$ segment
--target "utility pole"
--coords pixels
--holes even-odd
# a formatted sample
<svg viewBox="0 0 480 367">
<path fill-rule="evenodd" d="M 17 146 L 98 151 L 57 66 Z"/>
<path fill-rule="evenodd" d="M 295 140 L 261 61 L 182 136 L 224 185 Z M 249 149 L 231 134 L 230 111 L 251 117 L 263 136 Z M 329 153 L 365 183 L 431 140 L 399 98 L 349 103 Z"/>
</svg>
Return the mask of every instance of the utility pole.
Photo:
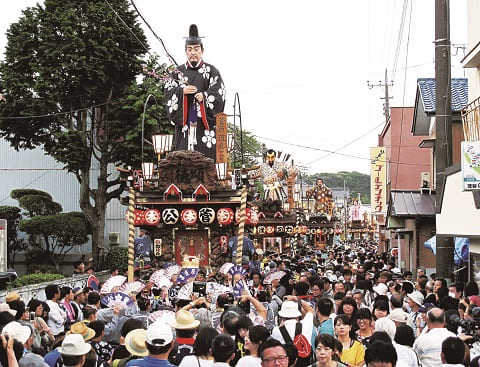
<svg viewBox="0 0 480 367">
<path fill-rule="evenodd" d="M 384 112 L 385 120 L 386 124 L 387 124 L 390 118 L 390 110 L 389 101 L 392 97 L 389 96 L 389 87 L 393 86 L 393 82 L 388 83 L 388 73 L 386 68 L 385 71 L 385 80 L 383 84 L 382 81 L 379 81 L 378 84 L 372 84 L 371 85 L 369 81 L 367 81 L 368 88 L 372 89 L 375 87 L 385 87 L 385 97 L 381 98 L 385 100 L 384 106 Z"/>
<path fill-rule="evenodd" d="M 444 187 L 446 179 L 445 171 L 452 163 L 452 154 L 451 149 L 452 145 L 451 106 L 451 61 L 450 38 L 449 11 L 449 0 L 435 0 L 435 71 L 436 103 L 435 129 L 436 133 L 435 146 L 435 154 L 436 170 L 435 179 L 436 201 L 436 212 L 438 215 L 441 211 Z M 453 238 L 437 234 L 436 237 L 436 272 L 437 276 L 449 279 L 453 271 L 454 261 L 454 247 Z"/>
</svg>

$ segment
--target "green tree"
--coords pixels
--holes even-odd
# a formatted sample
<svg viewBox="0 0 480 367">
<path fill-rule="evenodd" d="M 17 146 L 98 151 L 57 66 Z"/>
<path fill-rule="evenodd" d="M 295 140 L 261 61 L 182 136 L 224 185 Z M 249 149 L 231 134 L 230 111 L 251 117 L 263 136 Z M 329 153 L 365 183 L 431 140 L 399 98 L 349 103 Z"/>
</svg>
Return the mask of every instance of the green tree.
<svg viewBox="0 0 480 367">
<path fill-rule="evenodd" d="M 7 263 L 9 267 L 14 267 L 15 263 L 15 258 L 17 253 L 25 249 L 27 245 L 24 240 L 18 238 L 18 229 L 19 223 L 22 217 L 20 208 L 13 206 L 0 206 L 0 218 L 7 220 Z"/>
<path fill-rule="evenodd" d="M 104 250 L 105 211 L 108 202 L 123 193 L 124 185 L 116 174 L 112 174 L 113 166 L 122 162 L 136 166 L 142 160 L 138 153 L 140 124 L 146 95 L 152 93 L 161 101 L 161 92 L 157 88 L 152 92 L 147 89 L 154 84 L 148 75 L 137 86 L 136 77 L 142 73 L 142 58 L 146 51 L 146 38 L 126 0 L 119 0 L 112 2 L 82 0 L 45 0 L 44 4 L 26 9 L 17 23 L 12 24 L 7 33 L 7 43 L 4 62 L 0 66 L 1 88 L 6 97 L 6 102 L 0 111 L 0 136 L 6 139 L 16 150 L 42 147 L 46 153 L 64 164 L 64 168 L 75 175 L 80 185 L 80 207 L 92 229 L 92 250 L 97 263 L 102 261 Z M 148 109 L 146 116 L 146 130 L 151 132 L 153 123 L 158 128 L 162 107 L 157 105 Z M 152 118 L 154 112 L 158 113 L 157 118 Z"/>
<path fill-rule="evenodd" d="M 46 256 L 58 271 L 59 264 L 63 261 L 65 256 L 74 246 L 84 244 L 88 239 L 88 227 L 83 213 L 77 212 L 71 212 L 69 213 L 59 213 L 51 215 L 40 215 L 20 221 L 20 229 L 30 235 L 30 245 L 34 247 Z"/>
<path fill-rule="evenodd" d="M 39 190 L 25 189 L 19 189 L 11 191 L 11 197 L 17 199 L 27 218 L 19 221 L 19 230 L 26 232 L 29 236 L 29 244 L 36 255 L 36 264 L 40 263 L 42 258 L 46 258 L 47 262 L 53 264 L 57 270 L 60 262 L 64 259 L 65 255 L 76 245 L 84 244 L 88 239 L 89 227 L 83 214 L 78 212 L 60 213 L 62 209 L 61 205 L 53 201 L 51 195 L 45 192 Z M 18 211 L 17 221 L 21 218 L 19 208 Z"/>
<path fill-rule="evenodd" d="M 251 132 L 244 130 L 242 132 L 238 126 L 234 127 L 231 123 L 229 126 L 229 131 L 234 133 L 235 138 L 234 145 L 234 150 L 231 154 L 232 160 L 232 168 L 242 168 L 242 151 L 243 153 L 243 162 L 247 168 L 257 166 L 261 160 L 263 154 L 264 148 L 261 142 L 258 141 Z M 243 143 L 243 149 L 241 148 Z"/>
</svg>

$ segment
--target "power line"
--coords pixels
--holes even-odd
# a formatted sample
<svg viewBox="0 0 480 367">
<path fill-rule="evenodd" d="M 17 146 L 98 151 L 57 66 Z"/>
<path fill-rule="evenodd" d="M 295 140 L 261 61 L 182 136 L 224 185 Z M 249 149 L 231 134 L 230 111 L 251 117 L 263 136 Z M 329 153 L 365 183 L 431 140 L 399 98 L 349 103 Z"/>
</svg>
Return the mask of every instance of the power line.
<svg viewBox="0 0 480 367">
<path fill-rule="evenodd" d="M 56 167 L 62 163 L 59 162 L 45 172 L 40 175 L 32 180 L 27 184 L 22 187 L 22 189 L 29 187 L 35 182 L 39 180 L 50 172 L 50 171 L 57 170 Z M 0 200 L 0 204 L 1 203 L 7 200 L 10 196 L 8 194 L 7 196 Z"/>
<path fill-rule="evenodd" d="M 299 144 L 290 143 L 274 139 L 264 137 L 254 134 L 253 136 L 257 137 L 257 138 L 278 143 L 301 148 L 329 153 L 338 155 L 346 157 L 358 159 L 371 161 L 371 158 L 362 157 L 348 154 L 340 153 L 333 151 L 303 145 Z M 403 162 L 397 162 L 389 160 L 382 162 L 392 163 L 396 163 L 400 165 L 417 166 L 421 166 L 430 167 L 430 164 L 423 164 Z M 383 160 L 378 160 L 381 162 Z"/>
<path fill-rule="evenodd" d="M 403 34 L 405 21 L 406 13 L 408 6 L 408 0 L 404 0 L 400 24 L 396 50 L 395 54 L 393 67 L 391 80 L 394 81 L 395 79 L 395 75 L 397 67 L 398 60 L 400 52 L 402 40 L 403 40 Z"/>
<path fill-rule="evenodd" d="M 26 119 L 41 118 L 54 116 L 70 114 L 81 111 L 90 110 L 88 109 L 94 108 L 113 103 L 119 100 L 120 98 L 119 99 L 94 105 L 78 109 L 64 112 L 59 112 L 47 114 L 39 115 L 17 116 L 0 116 L 0 120 L 21 120 Z"/>
<path fill-rule="evenodd" d="M 409 23 L 408 27 L 407 40 L 406 49 L 405 62 L 405 66 L 409 65 L 408 64 L 409 46 L 410 39 L 411 21 L 412 16 L 413 2 L 411 2 L 410 5 Z M 397 151 L 397 155 L 400 159 L 400 154 L 402 138 L 403 130 L 404 115 L 404 111 L 405 107 L 402 107 L 401 118 L 400 128 L 399 143 Z M 405 104 L 406 86 L 407 68 L 405 68 L 404 75 L 403 95 L 402 98 L 402 106 L 406 105 Z M 399 164 L 396 165 L 395 182 L 395 189 L 396 189 L 398 181 Z"/>
<path fill-rule="evenodd" d="M 150 30 L 154 36 L 161 44 L 168 58 L 178 67 L 178 64 L 171 54 L 168 51 L 163 41 L 155 32 L 140 12 L 137 7 L 133 0 L 130 0 L 130 2 L 138 14 L 145 24 Z"/>
<path fill-rule="evenodd" d="M 140 44 L 146 51 L 148 54 L 152 55 L 149 50 L 148 46 L 143 43 L 134 32 L 126 23 L 112 6 L 108 1 L 109 0 L 105 0 L 105 1 L 112 11 L 116 16 L 129 31 Z"/>
<path fill-rule="evenodd" d="M 334 151 L 332 153 L 328 153 L 321 157 L 312 161 L 307 163 L 307 164 L 311 164 L 327 157 L 331 155 L 332 154 L 336 153 L 342 149 L 354 143 L 370 133 L 379 127 L 385 124 L 383 122 L 381 123 L 370 130 L 351 141 L 342 146 L 338 148 Z"/>
</svg>

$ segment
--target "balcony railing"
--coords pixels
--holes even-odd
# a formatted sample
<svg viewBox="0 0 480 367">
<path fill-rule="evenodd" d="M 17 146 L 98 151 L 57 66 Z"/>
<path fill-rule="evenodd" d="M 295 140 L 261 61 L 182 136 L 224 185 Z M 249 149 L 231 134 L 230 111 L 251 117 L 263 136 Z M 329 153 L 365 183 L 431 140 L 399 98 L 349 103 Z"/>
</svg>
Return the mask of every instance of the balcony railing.
<svg viewBox="0 0 480 367">
<path fill-rule="evenodd" d="M 465 141 L 473 141 L 480 140 L 480 97 L 479 97 L 473 101 L 465 107 L 462 111 L 462 119 Z"/>
</svg>

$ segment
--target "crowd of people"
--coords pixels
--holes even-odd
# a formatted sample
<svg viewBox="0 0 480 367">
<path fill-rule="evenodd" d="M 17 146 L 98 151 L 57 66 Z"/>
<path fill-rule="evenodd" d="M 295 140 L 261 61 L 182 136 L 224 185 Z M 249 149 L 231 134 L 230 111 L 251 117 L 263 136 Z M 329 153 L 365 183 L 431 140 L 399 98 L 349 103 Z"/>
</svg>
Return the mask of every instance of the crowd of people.
<svg viewBox="0 0 480 367">
<path fill-rule="evenodd" d="M 305 246 L 297 252 L 257 254 L 256 261 L 248 266 L 225 264 L 220 269 L 184 269 L 172 264 L 164 264 L 159 271 L 165 276 L 135 280 L 143 286 L 128 293 L 128 301 L 118 296 L 119 287 L 104 292 L 105 285 L 99 284 L 99 289 L 59 287 L 52 283 L 45 288 L 46 300 L 22 300 L 16 292 L 10 292 L 0 307 L 0 364 L 5 367 L 48 366 L 52 367 L 103 366 L 255 367 L 286 366 L 340 367 L 383 366 L 479 366 L 476 349 L 477 331 L 480 327 L 480 297 L 476 282 L 450 284 L 421 268 L 402 272 L 387 254 L 379 254 L 374 242 L 352 242 L 321 250 Z M 114 294 L 118 302 L 103 302 Z"/>
</svg>

